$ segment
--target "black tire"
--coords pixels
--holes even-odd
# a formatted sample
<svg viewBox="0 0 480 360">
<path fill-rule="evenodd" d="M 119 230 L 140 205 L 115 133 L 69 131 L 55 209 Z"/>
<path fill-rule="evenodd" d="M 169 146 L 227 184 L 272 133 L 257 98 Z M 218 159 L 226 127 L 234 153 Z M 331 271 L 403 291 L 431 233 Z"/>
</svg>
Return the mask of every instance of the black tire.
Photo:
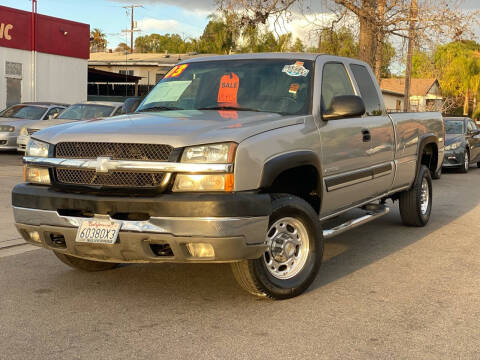
<svg viewBox="0 0 480 360">
<path fill-rule="evenodd" d="M 467 157 L 467 159 L 471 159 L 470 158 L 469 154 L 470 155 L 468 150 L 465 150 L 464 153 L 464 164 L 459 168 L 460 173 L 468 173 L 469 169 L 469 163 L 467 166 L 467 160 L 466 162 L 465 157 Z"/>
<path fill-rule="evenodd" d="M 480 162 L 477 162 L 477 167 L 480 168 Z"/>
<path fill-rule="evenodd" d="M 60 261 L 69 266 L 73 268 L 89 272 L 93 272 L 104 271 L 112 269 L 118 266 L 118 264 L 114 263 L 95 261 L 83 259 L 64 254 L 54 251 L 54 253 Z"/>
<path fill-rule="evenodd" d="M 441 166 L 438 170 L 431 172 L 431 176 L 433 180 L 434 179 L 437 180 L 441 178 L 442 172 L 442 168 Z"/>
<path fill-rule="evenodd" d="M 404 225 L 420 227 L 425 226 L 428 222 L 430 217 L 432 206 L 432 181 L 429 169 L 424 165 L 422 165 L 419 170 L 416 180 L 411 189 L 400 193 L 399 202 L 399 206 L 401 218 Z M 428 185 L 428 196 L 426 211 L 422 211 L 422 185 L 425 180 Z"/>
<path fill-rule="evenodd" d="M 272 213 L 270 217 L 268 233 L 272 233 L 271 227 L 275 224 L 283 225 L 281 220 L 289 218 L 300 223 L 308 237 L 308 251 L 305 251 L 305 256 L 302 267 L 298 268 L 298 272 L 287 279 L 280 279 L 273 275 L 271 270 L 267 269 L 267 260 L 268 250 L 260 259 L 246 260 L 231 264 L 234 276 L 241 287 L 253 295 L 275 299 L 285 299 L 297 296 L 304 292 L 311 284 L 318 273 L 322 260 L 324 243 L 323 236 L 318 216 L 310 204 L 300 198 L 287 194 L 273 194 L 272 199 Z M 295 253 L 299 251 L 297 246 Z M 280 235 L 273 238 L 280 238 Z M 286 226 L 284 231 L 288 230 Z"/>
</svg>

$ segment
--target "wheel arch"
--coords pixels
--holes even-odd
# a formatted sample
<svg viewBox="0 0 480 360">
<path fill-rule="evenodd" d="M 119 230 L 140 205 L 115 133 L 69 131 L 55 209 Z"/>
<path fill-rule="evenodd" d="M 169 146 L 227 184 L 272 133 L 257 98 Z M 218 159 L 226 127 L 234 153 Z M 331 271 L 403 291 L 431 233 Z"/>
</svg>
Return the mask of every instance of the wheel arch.
<svg viewBox="0 0 480 360">
<path fill-rule="evenodd" d="M 416 167 L 415 180 L 416 180 L 421 166 L 426 165 L 431 172 L 435 172 L 438 168 L 441 161 L 439 158 L 439 152 L 438 137 L 432 134 L 428 134 L 420 138 L 417 156 L 417 163 Z"/>
<path fill-rule="evenodd" d="M 318 212 L 322 196 L 322 168 L 317 154 L 312 151 L 304 150 L 279 154 L 265 162 L 260 181 L 260 189 L 265 192 L 283 192 L 292 194 L 301 197 L 305 200 L 311 202 L 308 195 L 314 191 L 319 199 L 312 205 Z M 306 189 L 299 188 L 299 186 L 306 186 Z"/>
</svg>

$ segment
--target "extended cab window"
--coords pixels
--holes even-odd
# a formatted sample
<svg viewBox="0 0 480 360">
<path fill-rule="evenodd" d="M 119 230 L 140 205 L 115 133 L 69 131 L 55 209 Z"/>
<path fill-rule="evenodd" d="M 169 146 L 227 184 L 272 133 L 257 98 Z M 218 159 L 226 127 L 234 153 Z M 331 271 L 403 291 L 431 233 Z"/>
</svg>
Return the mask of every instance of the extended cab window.
<svg viewBox="0 0 480 360">
<path fill-rule="evenodd" d="M 313 62 L 306 60 L 276 59 L 251 59 L 249 60 L 233 60 L 194 62 L 175 66 L 153 89 L 138 108 L 136 112 L 149 111 L 190 110 L 221 110 L 256 111 L 289 114 L 287 115 L 299 114 L 303 115 L 311 113 L 311 93 L 313 70 Z"/>
<path fill-rule="evenodd" d="M 377 116 L 383 113 L 381 102 L 379 98 L 378 93 L 371 76 L 366 67 L 361 65 L 351 64 L 350 67 L 352 71 L 360 91 L 363 100 L 365 104 L 366 110 L 367 115 L 373 116 Z"/>
<path fill-rule="evenodd" d="M 322 79 L 322 109 L 327 110 L 330 108 L 331 102 L 334 97 L 346 95 L 355 95 L 353 87 L 350 79 L 343 64 L 339 63 L 328 63 L 324 65 Z"/>
</svg>

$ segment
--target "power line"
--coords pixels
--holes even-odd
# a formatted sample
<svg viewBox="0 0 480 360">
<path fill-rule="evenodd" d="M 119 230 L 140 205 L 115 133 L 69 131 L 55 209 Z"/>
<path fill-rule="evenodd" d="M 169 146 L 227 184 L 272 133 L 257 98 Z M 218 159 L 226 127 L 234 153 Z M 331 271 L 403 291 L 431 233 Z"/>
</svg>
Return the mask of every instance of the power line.
<svg viewBox="0 0 480 360">
<path fill-rule="evenodd" d="M 137 8 L 143 8 L 143 5 L 136 4 L 132 4 L 127 6 L 123 6 L 123 8 L 128 9 L 126 10 L 130 9 L 131 15 L 131 25 L 130 30 L 126 29 L 121 31 L 127 33 L 129 32 L 130 34 L 131 45 L 130 48 L 130 53 L 133 53 L 133 44 L 134 32 L 137 32 L 141 30 L 136 29 L 136 23 L 134 20 L 134 9 Z"/>
</svg>

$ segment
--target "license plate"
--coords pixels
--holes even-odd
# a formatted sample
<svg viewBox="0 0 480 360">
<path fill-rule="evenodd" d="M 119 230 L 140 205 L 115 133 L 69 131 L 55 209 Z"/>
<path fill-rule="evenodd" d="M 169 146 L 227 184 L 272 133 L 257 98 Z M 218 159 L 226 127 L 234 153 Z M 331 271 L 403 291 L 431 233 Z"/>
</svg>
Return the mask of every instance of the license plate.
<svg viewBox="0 0 480 360">
<path fill-rule="evenodd" d="M 78 229 L 76 238 L 76 242 L 90 243 L 101 244 L 114 244 L 116 241 L 120 230 L 121 224 L 120 222 L 100 220 L 87 220 L 83 221 Z"/>
</svg>

